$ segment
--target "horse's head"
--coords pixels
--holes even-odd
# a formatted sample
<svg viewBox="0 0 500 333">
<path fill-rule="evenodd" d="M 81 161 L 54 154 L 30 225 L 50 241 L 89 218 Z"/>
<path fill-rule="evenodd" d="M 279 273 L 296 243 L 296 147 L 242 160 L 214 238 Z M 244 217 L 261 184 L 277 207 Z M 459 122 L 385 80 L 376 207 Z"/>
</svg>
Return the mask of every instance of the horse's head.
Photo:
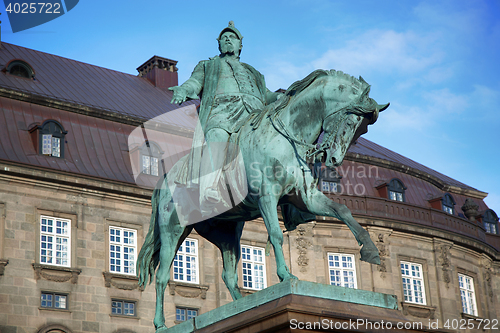
<svg viewBox="0 0 500 333">
<path fill-rule="evenodd" d="M 356 141 L 360 136 L 368 131 L 367 127 L 376 121 L 380 112 L 388 108 L 389 104 L 380 105 L 369 97 L 370 87 L 362 77 L 358 79 L 346 75 L 341 72 L 330 71 L 335 72 L 335 76 L 340 76 L 352 83 L 351 85 L 347 85 L 340 80 L 333 92 L 334 94 L 334 101 L 337 108 L 330 109 L 323 123 L 323 128 L 325 132 L 324 143 L 326 150 L 325 164 L 329 167 L 340 166 L 348 149 L 352 143 Z"/>
</svg>

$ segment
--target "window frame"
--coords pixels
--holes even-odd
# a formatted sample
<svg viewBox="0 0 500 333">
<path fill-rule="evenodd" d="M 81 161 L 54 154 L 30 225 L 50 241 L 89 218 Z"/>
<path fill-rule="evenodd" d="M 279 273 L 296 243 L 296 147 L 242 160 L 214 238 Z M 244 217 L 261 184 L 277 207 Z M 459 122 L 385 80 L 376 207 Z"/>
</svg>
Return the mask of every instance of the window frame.
<svg viewBox="0 0 500 333">
<path fill-rule="evenodd" d="M 178 306 L 176 304 L 175 311 L 175 322 L 178 323 L 179 323 L 190 320 L 195 317 L 199 315 L 199 309 L 190 307 Z M 186 317 L 184 320 L 178 319 L 178 310 L 182 310 L 186 311 L 185 316 Z M 188 317 L 188 311 L 196 311 L 196 315 L 194 316 Z"/>
<path fill-rule="evenodd" d="M 457 274 L 457 277 L 459 292 L 460 301 L 462 313 L 473 316 L 478 316 L 479 311 L 477 297 L 478 294 L 477 289 L 475 284 L 476 278 L 467 272 L 463 272 L 463 270 L 459 270 Z M 470 313 L 465 311 L 464 304 L 464 298 L 462 295 L 462 291 L 466 292 L 471 290 L 464 288 L 461 287 L 460 277 L 467 278 L 471 280 L 472 291 L 473 297 L 473 311 L 476 313 Z"/>
<path fill-rule="evenodd" d="M 130 318 L 137 318 L 137 303 L 139 303 L 135 300 L 124 299 L 118 298 L 111 298 L 111 308 L 110 315 L 112 316 L 116 316 Z M 129 304 L 133 304 L 134 311 L 133 315 L 130 315 L 124 314 L 125 307 L 125 303 Z M 119 303 L 121 304 L 121 308 L 122 313 L 113 313 L 113 303 Z"/>
<path fill-rule="evenodd" d="M 387 188 L 388 190 L 388 198 L 391 200 L 399 202 L 406 202 L 406 199 L 405 192 L 407 188 L 401 180 L 397 178 L 393 178 L 388 184 Z M 401 194 L 401 200 L 398 199 L 398 195 L 396 194 Z M 395 198 L 392 198 L 392 193 L 394 193 Z"/>
<path fill-rule="evenodd" d="M 356 257 L 354 254 L 341 252 L 334 252 L 328 251 L 326 255 L 327 277 L 330 285 L 341 286 L 347 288 L 358 289 L 358 284 L 357 277 L 358 279 Z M 352 268 L 337 267 L 340 272 L 340 277 L 345 277 L 345 272 L 354 272 L 353 276 L 354 286 L 352 287 L 348 286 L 346 287 L 344 281 L 341 281 L 339 285 L 332 281 L 332 275 L 331 273 L 332 269 L 330 265 L 330 256 L 339 256 L 339 262 L 341 263 L 343 262 L 342 258 L 343 256 L 347 257 L 352 258 Z M 332 267 L 337 270 L 336 267 Z"/>
<path fill-rule="evenodd" d="M 487 233 L 494 234 L 499 234 L 499 228 L 498 223 L 499 225 L 499 219 L 496 213 L 496 212 L 491 209 L 489 209 L 484 212 L 482 219 L 483 225 Z M 492 232 L 492 227 L 494 227 L 494 232 Z"/>
<path fill-rule="evenodd" d="M 455 210 L 454 205 L 455 207 L 456 203 L 452 195 L 448 193 L 445 193 L 442 198 L 442 210 L 447 213 L 451 215 L 455 215 Z M 449 211 L 446 209 L 444 208 L 447 208 L 451 211 Z"/>
<path fill-rule="evenodd" d="M 30 64 L 23 60 L 19 59 L 14 59 L 10 61 L 9 61 L 7 65 L 5 67 L 3 71 L 13 76 L 22 78 L 24 79 L 35 80 L 35 72 L 33 68 Z M 12 69 L 16 66 L 20 66 L 25 69 L 28 74 L 28 77 L 24 76 L 18 75 L 11 73 Z"/>
<path fill-rule="evenodd" d="M 124 227 L 113 225 L 108 225 L 108 245 L 107 249 L 108 253 L 108 268 L 110 273 L 117 274 L 121 274 L 125 275 L 136 276 L 136 268 L 138 252 L 138 235 L 139 231 L 136 229 Z M 134 245 L 133 247 L 126 245 L 123 241 L 119 242 L 112 242 L 111 237 L 113 237 L 111 230 L 117 230 L 121 231 L 120 239 L 124 239 L 124 232 L 134 232 Z M 113 246 L 119 246 L 123 249 L 120 250 L 121 258 L 120 257 L 121 262 L 120 267 L 121 271 L 112 270 L 112 266 L 118 266 L 112 263 L 112 254 L 111 247 Z M 133 265 L 127 267 L 132 267 L 132 272 L 125 272 L 125 268 L 124 264 L 125 258 L 125 253 L 124 251 L 125 247 L 134 248 L 134 254 Z M 113 236 L 116 237 L 116 235 Z"/>
<path fill-rule="evenodd" d="M 242 288 L 244 289 L 256 291 L 261 290 L 267 288 L 267 275 L 266 262 L 265 247 L 254 246 L 245 244 L 240 244 L 241 258 L 241 274 Z M 254 275 L 255 271 L 253 268 L 256 264 L 262 266 L 262 282 L 257 282 L 253 280 L 260 277 Z M 253 254 L 254 250 L 261 251 L 262 261 L 256 261 L 252 259 Z M 249 263 L 252 265 L 250 269 L 252 282 L 244 279 L 250 275 L 244 273 L 249 269 L 246 267 Z M 243 259 L 248 254 L 244 254 L 243 248 L 246 248 L 250 250 L 250 259 Z M 255 287 L 255 283 L 262 284 L 262 288 Z M 252 286 L 248 286 L 248 282 L 252 284 Z M 244 286 L 246 282 L 247 286 Z"/>
<path fill-rule="evenodd" d="M 65 137 L 68 132 L 64 128 L 61 123 L 52 119 L 44 121 L 42 125 L 36 125 L 32 126 L 29 130 L 32 140 L 34 147 L 38 154 L 43 156 L 59 158 L 63 159 L 65 155 L 65 144 L 66 142 Z M 44 135 L 51 135 L 50 148 L 51 153 L 49 154 L 44 154 Z M 59 156 L 52 154 L 53 149 L 52 144 L 54 138 L 57 138 L 59 141 Z"/>
<path fill-rule="evenodd" d="M 59 292 L 42 290 L 40 293 L 40 309 L 49 310 L 60 310 L 64 311 L 65 310 L 69 310 L 69 293 L 63 292 Z M 43 303 L 42 296 L 45 295 L 49 295 L 53 296 L 52 302 L 52 306 L 48 307 L 49 306 L 43 306 L 42 303 Z M 56 296 L 61 296 L 65 297 L 65 307 L 63 308 L 59 307 L 55 307 L 56 300 L 55 299 Z"/>
<path fill-rule="evenodd" d="M 139 160 L 139 166 L 140 174 L 148 175 L 151 176 L 158 177 L 163 174 L 162 165 L 162 161 L 161 157 L 162 157 L 164 153 L 158 144 L 154 142 L 150 141 L 146 141 L 140 149 Z M 156 159 L 156 175 L 152 171 L 152 166 L 151 159 Z M 144 163 L 144 159 L 145 157 L 149 158 L 148 166 L 148 170 L 149 171 L 145 172 Z"/>
<path fill-rule="evenodd" d="M 426 285 L 425 281 L 424 270 L 424 266 L 420 263 L 415 262 L 407 260 L 399 260 L 399 269 L 401 277 L 403 302 L 408 303 L 420 305 L 427 305 Z M 421 281 L 421 296 L 422 302 L 417 302 L 419 301 L 405 299 L 406 295 L 405 294 L 405 283 L 403 279 L 410 279 L 410 292 L 412 294 L 407 296 L 415 298 L 415 291 L 412 287 L 414 287 L 414 281 Z M 414 277 L 410 275 L 404 275 L 402 271 L 403 269 L 401 266 L 405 264 L 409 265 L 409 271 L 413 271 L 412 266 L 420 266 L 420 272 L 421 278 Z"/>
<path fill-rule="evenodd" d="M 343 177 L 339 175 L 338 171 L 334 168 L 325 167 L 321 169 L 320 173 L 319 186 L 319 190 L 324 193 L 328 193 L 333 194 L 342 192 L 341 183 L 341 179 Z M 333 186 L 334 190 L 332 191 Z"/>
<path fill-rule="evenodd" d="M 73 246 L 72 242 L 73 234 L 73 227 L 71 219 L 57 217 L 44 214 L 40 214 L 39 218 L 38 229 L 39 236 L 38 239 L 38 260 L 40 264 L 58 267 L 64 267 L 68 268 L 72 267 L 73 261 Z M 56 223 L 51 227 L 57 230 L 57 225 L 57 221 L 66 222 L 69 228 L 66 235 L 60 238 L 64 239 L 68 239 L 67 248 L 67 259 L 68 263 L 67 265 L 54 263 L 50 263 L 42 261 L 43 253 L 44 255 L 43 244 L 44 242 L 43 237 L 52 237 L 56 238 L 56 240 L 51 242 L 52 248 L 52 252 L 57 253 L 57 239 L 57 235 L 56 231 L 52 232 L 44 232 L 42 223 L 43 219 L 52 220 Z M 57 254 L 50 257 L 57 260 Z M 47 223 L 47 229 L 49 228 Z"/>
<path fill-rule="evenodd" d="M 193 284 L 201 284 L 200 279 L 200 266 L 199 243 L 198 239 L 192 238 L 186 238 L 182 243 L 175 255 L 172 264 L 171 275 L 172 281 Z M 195 272 L 194 274 L 196 281 L 188 281 L 188 275 L 192 278 L 193 274 L 189 274 L 183 272 L 179 272 L 179 268 L 187 270 L 193 270 L 193 268 L 188 268 L 186 263 L 190 262 L 185 259 L 181 259 L 183 264 L 181 268 L 178 263 L 179 262 L 178 255 L 194 257 L 195 266 L 194 268 Z M 184 249 L 187 241 L 195 243 L 195 255 L 190 254 L 193 252 L 186 252 Z M 184 278 L 178 278 L 182 274 Z"/>
</svg>

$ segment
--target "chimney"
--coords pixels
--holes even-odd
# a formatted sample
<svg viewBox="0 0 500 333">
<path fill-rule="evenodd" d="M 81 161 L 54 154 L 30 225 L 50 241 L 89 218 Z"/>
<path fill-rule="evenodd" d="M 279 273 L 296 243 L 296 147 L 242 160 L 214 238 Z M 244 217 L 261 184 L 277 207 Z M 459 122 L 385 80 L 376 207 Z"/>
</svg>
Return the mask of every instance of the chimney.
<svg viewBox="0 0 500 333">
<path fill-rule="evenodd" d="M 147 79 L 151 82 L 157 87 L 166 89 L 166 88 L 178 85 L 178 68 L 176 67 L 177 61 L 157 56 L 154 56 L 137 68 L 139 77 L 143 77 Z"/>
</svg>

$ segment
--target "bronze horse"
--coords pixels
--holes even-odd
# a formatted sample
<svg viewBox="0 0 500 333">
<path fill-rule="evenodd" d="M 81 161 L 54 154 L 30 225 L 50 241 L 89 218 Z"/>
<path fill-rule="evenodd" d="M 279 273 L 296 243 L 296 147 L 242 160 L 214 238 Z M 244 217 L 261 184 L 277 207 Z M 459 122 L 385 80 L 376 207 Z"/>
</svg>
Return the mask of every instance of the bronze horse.
<svg viewBox="0 0 500 333">
<path fill-rule="evenodd" d="M 179 161 L 158 183 L 152 195 L 152 213 L 149 231 L 138 257 L 137 268 L 140 286 L 151 282 L 156 272 L 156 311 L 154 322 L 156 329 L 164 327 L 164 315 L 163 306 L 165 289 L 170 278 L 170 269 L 178 248 L 193 229 L 220 249 L 223 260 L 222 278 L 234 300 L 242 297 L 237 284 L 237 265 L 240 258 L 240 239 L 245 222 L 262 216 L 275 253 L 278 278 L 282 281 L 294 278 L 286 264 L 282 248 L 283 234 L 279 224 L 277 206 L 281 206 L 286 229 L 294 230 L 298 224 L 313 220 L 315 215 L 335 217 L 347 224 L 361 247 L 361 260 L 380 265 L 379 254 L 367 231 L 353 218 L 348 208 L 331 200 L 318 190 L 318 179 L 309 166 L 311 162 L 321 161 L 330 166 L 340 166 L 351 143 L 368 130 L 367 126 L 377 120 L 378 114 L 389 106 L 378 104 L 368 96 L 370 87 L 361 77 L 357 79 L 339 71 L 316 70 L 305 78 L 292 84 L 283 97 L 259 113 L 252 114 L 241 129 L 239 135 L 245 139 L 237 142 L 241 150 L 247 176 L 253 173 L 252 182 L 248 181 L 248 194 L 238 206 L 220 215 L 192 225 L 182 226 L 176 212 L 173 197 L 168 185 L 169 180 L 174 179 L 183 161 Z M 264 172 L 264 168 L 270 166 L 274 172 Z M 322 140 L 318 140 L 323 131 Z"/>
</svg>

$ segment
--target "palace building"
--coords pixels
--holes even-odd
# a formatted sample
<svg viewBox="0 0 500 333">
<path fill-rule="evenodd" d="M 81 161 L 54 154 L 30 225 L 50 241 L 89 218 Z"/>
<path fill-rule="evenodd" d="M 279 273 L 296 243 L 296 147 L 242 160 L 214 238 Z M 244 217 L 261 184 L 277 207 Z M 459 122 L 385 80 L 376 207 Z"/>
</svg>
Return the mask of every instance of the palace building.
<svg viewBox="0 0 500 333">
<path fill-rule="evenodd" d="M 138 67 L 136 76 L 1 42 L 0 58 L 0 333 L 154 332 L 155 283 L 139 289 L 136 274 L 136 259 L 149 227 L 152 189 L 158 180 L 178 159 L 189 151 L 196 122 L 197 101 L 186 102 L 181 107 L 170 104 L 172 93 L 166 89 L 177 84 L 177 61 L 155 56 Z M 322 216 L 285 234 L 283 247 L 291 272 L 302 280 L 397 295 L 400 314 L 411 321 L 427 323 L 437 320 L 439 328 L 454 331 L 483 332 L 482 327 L 494 329 L 500 327 L 500 241 L 497 213 L 483 202 L 487 194 L 400 155 L 361 137 L 350 149 L 342 166 L 334 170 L 323 168 L 318 186 L 333 200 L 346 205 L 360 224 L 366 228 L 380 251 L 381 266 L 360 262 L 360 248 L 346 225 L 336 219 Z M 165 297 L 166 325 L 170 327 L 231 302 L 231 297 L 222 280 L 222 259 L 217 247 L 193 232 L 181 246 L 174 261 Z M 244 296 L 278 283 L 273 251 L 266 251 L 267 234 L 263 221 L 258 219 L 245 224 L 242 239 L 242 257 L 239 264 L 239 285 Z M 473 329 L 462 330 L 459 324 L 471 320 L 476 323 Z"/>
</svg>

